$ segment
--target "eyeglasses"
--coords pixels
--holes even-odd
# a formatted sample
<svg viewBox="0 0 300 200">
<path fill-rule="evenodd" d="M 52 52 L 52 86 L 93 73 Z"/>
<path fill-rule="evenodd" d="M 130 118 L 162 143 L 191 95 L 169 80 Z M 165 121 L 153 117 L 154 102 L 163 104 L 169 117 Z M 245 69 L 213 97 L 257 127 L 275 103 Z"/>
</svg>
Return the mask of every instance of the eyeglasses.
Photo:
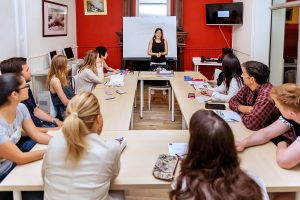
<svg viewBox="0 0 300 200">
<path fill-rule="evenodd" d="M 18 89 L 21 90 L 27 88 L 31 87 L 29 86 L 31 85 L 27 83 L 26 85 Z"/>
</svg>

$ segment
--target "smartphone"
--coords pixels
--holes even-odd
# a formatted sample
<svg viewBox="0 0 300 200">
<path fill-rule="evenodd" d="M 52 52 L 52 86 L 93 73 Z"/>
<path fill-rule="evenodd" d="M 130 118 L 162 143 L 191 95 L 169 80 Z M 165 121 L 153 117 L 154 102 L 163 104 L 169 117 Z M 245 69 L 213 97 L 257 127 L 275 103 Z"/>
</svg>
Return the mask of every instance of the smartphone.
<svg viewBox="0 0 300 200">
<path fill-rule="evenodd" d="M 188 93 L 188 98 L 193 98 L 194 100 L 195 96 L 195 93 Z"/>
<path fill-rule="evenodd" d="M 223 104 L 219 104 L 213 103 L 212 104 L 210 103 L 205 103 L 205 108 L 208 109 L 223 110 L 227 109 L 225 108 L 227 107 Z"/>
</svg>

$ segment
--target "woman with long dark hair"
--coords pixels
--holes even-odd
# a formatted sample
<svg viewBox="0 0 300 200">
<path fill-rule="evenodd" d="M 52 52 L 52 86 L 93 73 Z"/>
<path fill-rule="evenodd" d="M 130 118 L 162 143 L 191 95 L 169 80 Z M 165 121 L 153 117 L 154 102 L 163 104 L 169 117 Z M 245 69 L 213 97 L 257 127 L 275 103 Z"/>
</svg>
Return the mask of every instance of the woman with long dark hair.
<svg viewBox="0 0 300 200">
<path fill-rule="evenodd" d="M 222 63 L 223 81 L 221 85 L 211 90 L 203 90 L 202 94 L 213 97 L 214 99 L 223 101 L 228 102 L 231 98 L 232 97 L 237 94 L 237 93 L 243 85 L 243 82 L 241 77 L 242 71 L 240 63 L 238 59 L 235 55 L 230 53 L 225 55 Z"/>
<path fill-rule="evenodd" d="M 257 200 L 268 199 L 262 180 L 255 176 L 247 174 L 240 169 L 237 153 L 235 148 L 234 137 L 229 125 L 225 121 L 212 111 L 208 110 L 200 110 L 193 115 L 190 122 L 190 138 L 186 158 L 182 161 L 180 174 L 176 181 L 172 186 L 172 190 L 170 193 L 170 199 L 175 200 L 183 200 L 187 199 L 192 200 L 206 199 L 221 200 Z"/>
</svg>

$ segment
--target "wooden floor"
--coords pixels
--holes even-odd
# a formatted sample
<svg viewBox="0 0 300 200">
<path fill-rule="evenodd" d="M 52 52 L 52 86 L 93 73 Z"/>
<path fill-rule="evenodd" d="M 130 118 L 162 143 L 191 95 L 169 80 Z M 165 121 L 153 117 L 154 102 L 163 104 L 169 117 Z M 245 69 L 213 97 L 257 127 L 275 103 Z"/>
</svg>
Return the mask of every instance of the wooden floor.
<svg viewBox="0 0 300 200">
<path fill-rule="evenodd" d="M 171 120 L 171 112 L 168 108 L 168 94 L 164 97 L 161 91 L 155 91 L 155 95 L 152 95 L 151 106 L 151 111 L 148 111 L 148 85 L 145 84 L 144 91 L 144 114 L 143 119 L 140 119 L 140 90 L 138 85 L 137 92 L 137 105 L 134 111 L 134 130 L 146 130 L 181 129 L 182 125 L 182 117 L 181 112 L 177 103 L 175 99 L 175 109 L 174 107 L 175 115 L 175 120 L 173 123 Z M 125 200 L 169 200 L 168 194 L 169 190 L 131 190 L 125 192 Z"/>
<path fill-rule="evenodd" d="M 151 97 L 151 111 L 148 110 L 148 85 L 145 85 L 144 90 L 144 106 L 143 119 L 140 119 L 140 90 L 138 86 L 136 95 L 137 105 L 134 111 L 134 130 L 166 130 L 181 129 L 182 122 L 181 124 L 182 117 L 181 112 L 177 103 L 176 98 L 174 105 L 175 120 L 173 123 L 171 120 L 171 112 L 168 107 L 168 94 L 163 96 L 162 91 L 156 91 Z"/>
</svg>

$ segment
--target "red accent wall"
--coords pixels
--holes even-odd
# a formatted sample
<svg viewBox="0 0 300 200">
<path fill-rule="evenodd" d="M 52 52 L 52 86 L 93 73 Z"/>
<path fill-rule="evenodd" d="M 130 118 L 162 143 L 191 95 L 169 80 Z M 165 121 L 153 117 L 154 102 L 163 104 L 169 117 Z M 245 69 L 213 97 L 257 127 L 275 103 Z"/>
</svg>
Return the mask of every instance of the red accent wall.
<svg viewBox="0 0 300 200">
<path fill-rule="evenodd" d="M 77 34 L 78 53 L 79 57 L 83 57 L 88 49 L 93 49 L 99 45 L 107 46 L 109 55 L 107 61 L 108 65 L 118 68 L 121 67 L 121 59 L 122 54 L 121 49 L 119 46 L 119 40 L 115 32 L 122 31 L 123 0 L 107 0 L 108 14 L 105 16 L 84 16 L 84 7 L 83 0 L 76 0 Z M 231 3 L 233 0 L 184 0 L 184 31 L 188 32 L 186 43 L 184 62 L 185 62 L 184 70 L 193 70 L 192 57 L 204 56 L 209 57 L 218 57 L 221 53 L 221 48 L 228 47 L 218 26 L 207 26 L 205 16 L 205 4 L 210 3 Z M 231 48 L 232 40 L 232 26 L 220 26 Z M 199 70 L 209 77 L 212 75 L 213 69 L 212 67 L 204 67 Z M 135 8 L 135 3 L 132 4 Z"/>
</svg>

